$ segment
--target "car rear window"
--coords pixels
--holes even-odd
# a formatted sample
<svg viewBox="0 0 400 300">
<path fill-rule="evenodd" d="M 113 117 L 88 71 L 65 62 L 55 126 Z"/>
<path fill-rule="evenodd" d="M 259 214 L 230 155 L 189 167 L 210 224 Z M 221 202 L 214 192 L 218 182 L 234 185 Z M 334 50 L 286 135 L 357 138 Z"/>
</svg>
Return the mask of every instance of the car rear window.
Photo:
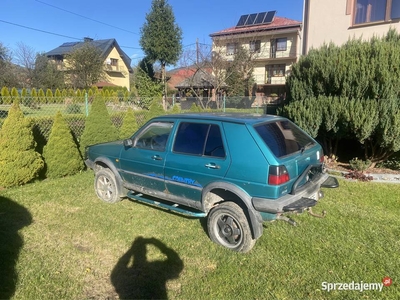
<svg viewBox="0 0 400 300">
<path fill-rule="evenodd" d="M 256 130 L 265 143 L 277 158 L 280 158 L 303 150 L 314 145 L 315 145 L 315 141 L 294 124 L 292 122 L 285 120 L 270 122 L 255 126 Z"/>
</svg>

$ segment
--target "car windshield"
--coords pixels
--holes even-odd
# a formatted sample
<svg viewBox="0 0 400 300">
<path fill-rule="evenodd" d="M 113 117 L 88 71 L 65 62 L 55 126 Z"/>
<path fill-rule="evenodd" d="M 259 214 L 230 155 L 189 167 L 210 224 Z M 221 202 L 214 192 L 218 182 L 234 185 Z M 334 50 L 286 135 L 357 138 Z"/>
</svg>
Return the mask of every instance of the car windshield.
<svg viewBox="0 0 400 300">
<path fill-rule="evenodd" d="M 315 141 L 294 124 L 292 122 L 285 120 L 276 121 L 257 125 L 256 124 L 255 128 L 258 133 L 265 143 L 270 149 L 277 158 L 280 158 L 294 153 L 299 151 L 303 151 L 306 149 L 315 145 Z"/>
</svg>

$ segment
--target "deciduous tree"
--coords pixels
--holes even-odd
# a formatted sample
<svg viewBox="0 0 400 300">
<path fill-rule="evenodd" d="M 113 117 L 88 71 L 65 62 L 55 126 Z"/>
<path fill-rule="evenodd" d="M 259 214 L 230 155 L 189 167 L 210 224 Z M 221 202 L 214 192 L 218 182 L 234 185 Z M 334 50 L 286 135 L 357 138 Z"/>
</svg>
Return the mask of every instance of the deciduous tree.
<svg viewBox="0 0 400 300">
<path fill-rule="evenodd" d="M 101 51 L 90 42 L 86 42 L 82 44 L 78 44 L 76 48 L 70 53 L 65 57 L 66 63 L 66 68 L 68 71 L 70 76 L 69 78 L 73 87 L 76 88 L 88 88 L 99 81 L 108 79 L 104 69 L 104 59 L 101 54 Z"/>
</svg>

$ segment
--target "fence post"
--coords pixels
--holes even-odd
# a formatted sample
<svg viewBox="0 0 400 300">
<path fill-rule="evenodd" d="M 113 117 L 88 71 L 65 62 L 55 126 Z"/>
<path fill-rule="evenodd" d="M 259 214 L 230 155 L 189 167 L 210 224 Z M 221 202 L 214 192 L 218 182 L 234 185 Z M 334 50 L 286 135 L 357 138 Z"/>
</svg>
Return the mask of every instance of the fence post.
<svg viewBox="0 0 400 300">
<path fill-rule="evenodd" d="M 87 117 L 89 112 L 88 105 L 88 94 L 89 93 L 85 92 L 85 107 L 86 117 Z"/>
<path fill-rule="evenodd" d="M 226 96 L 224 93 L 223 98 L 223 111 L 225 114 L 226 102 Z"/>
</svg>

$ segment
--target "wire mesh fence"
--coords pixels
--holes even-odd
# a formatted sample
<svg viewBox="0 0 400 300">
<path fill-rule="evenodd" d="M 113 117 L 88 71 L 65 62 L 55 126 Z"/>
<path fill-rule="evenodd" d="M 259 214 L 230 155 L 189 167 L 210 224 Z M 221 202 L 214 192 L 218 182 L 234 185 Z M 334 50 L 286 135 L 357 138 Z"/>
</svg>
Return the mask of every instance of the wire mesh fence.
<svg viewBox="0 0 400 300">
<path fill-rule="evenodd" d="M 31 120 L 35 137 L 45 143 L 49 136 L 55 115 L 60 112 L 68 124 L 75 138 L 78 140 L 84 130 L 86 118 L 90 112 L 91 106 L 95 96 L 91 97 L 41 97 L 3 97 L 0 97 L 0 129 L 8 114 L 9 109 L 14 101 L 18 100 L 21 109 L 26 117 Z M 176 113 L 192 111 L 201 111 L 216 112 L 220 111 L 248 113 L 275 113 L 276 106 L 251 105 L 253 100 L 248 97 L 228 97 L 220 99 L 218 104 L 214 99 L 206 98 L 180 98 L 170 97 L 166 99 L 167 110 L 160 113 Z M 130 107 L 134 112 L 138 126 L 143 125 L 154 114 L 151 110 L 151 104 L 157 103 L 161 106 L 162 98 L 149 98 L 137 97 L 121 98 L 113 96 L 111 97 L 102 97 L 106 104 L 112 123 L 119 129 L 122 125 L 124 117 Z"/>
</svg>

